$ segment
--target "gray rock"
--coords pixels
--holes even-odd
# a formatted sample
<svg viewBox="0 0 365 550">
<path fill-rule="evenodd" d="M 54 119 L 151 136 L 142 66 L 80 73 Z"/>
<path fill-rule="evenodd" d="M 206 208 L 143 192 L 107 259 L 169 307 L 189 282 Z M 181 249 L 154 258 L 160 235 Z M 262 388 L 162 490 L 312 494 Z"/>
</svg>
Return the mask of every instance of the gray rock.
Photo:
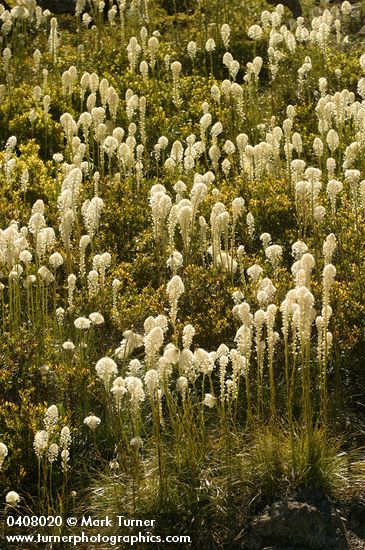
<svg viewBox="0 0 365 550">
<path fill-rule="evenodd" d="M 358 498 L 351 503 L 350 507 L 349 520 L 349 524 L 352 530 L 358 535 L 365 540 L 365 500 Z"/>
<path fill-rule="evenodd" d="M 295 500 L 282 500 L 268 507 L 258 516 L 252 522 L 249 527 L 242 547 L 247 550 L 262 550 L 269 547 L 278 550 L 348 550 L 348 544 L 343 524 L 339 515 L 329 499 L 322 499 L 319 504 L 304 502 L 299 502 Z"/>
</svg>

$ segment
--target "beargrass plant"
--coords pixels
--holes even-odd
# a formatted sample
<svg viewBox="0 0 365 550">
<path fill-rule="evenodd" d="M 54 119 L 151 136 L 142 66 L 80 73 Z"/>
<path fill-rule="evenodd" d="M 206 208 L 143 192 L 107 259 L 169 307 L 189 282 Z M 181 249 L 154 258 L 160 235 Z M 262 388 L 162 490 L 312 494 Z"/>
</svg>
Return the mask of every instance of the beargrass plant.
<svg viewBox="0 0 365 550">
<path fill-rule="evenodd" d="M 217 433 L 209 442 L 205 456 L 200 452 L 200 462 L 193 461 L 191 452 L 186 448 L 184 467 L 176 463 L 173 456 L 165 449 L 165 475 L 164 499 L 161 499 L 158 461 L 156 456 L 150 456 L 150 448 L 141 450 L 142 470 L 138 495 L 133 494 L 133 484 L 124 472 L 124 468 L 120 463 L 110 462 L 110 474 L 102 474 L 95 483 L 88 513 L 94 513 L 96 517 L 107 507 L 111 515 L 119 515 L 121 503 L 126 514 L 137 513 L 138 517 L 157 517 L 156 532 L 168 532 L 174 527 L 179 527 L 179 532 L 190 532 L 196 542 L 224 548 L 240 536 L 241 527 L 256 510 L 286 494 L 293 494 L 309 488 L 313 491 L 327 492 L 334 499 L 346 494 L 356 477 L 351 474 L 351 468 L 355 469 L 357 462 L 355 455 L 350 458 L 342 449 L 342 442 L 329 436 L 320 428 L 316 428 L 310 437 L 299 425 L 296 430 L 294 443 L 295 455 L 293 455 L 293 444 L 290 432 L 278 424 L 232 434 L 229 449 Z"/>
<path fill-rule="evenodd" d="M 293 491 L 308 488 L 334 495 L 363 490 L 363 430 L 360 363 L 364 340 L 364 254 L 362 248 L 365 196 L 363 147 L 365 58 L 357 44 L 345 39 L 352 7 L 347 2 L 289 22 L 284 8 L 208 0 L 187 6 L 185 17 L 177 0 L 172 13 L 163 1 L 98 4 L 77 2 L 75 20 L 57 19 L 31 2 L 16 2 L 11 10 L 0 7 L 1 28 L 0 103 L 0 277 L 1 321 L 0 388 L 6 400 L 1 414 L 0 477 L 7 513 L 67 515 L 68 511 L 156 518 L 156 532 L 191 532 L 195 546 L 226 547 L 238 539 L 245 523 L 263 505 Z M 352 435 L 347 425 L 356 416 L 359 429 Z"/>
</svg>

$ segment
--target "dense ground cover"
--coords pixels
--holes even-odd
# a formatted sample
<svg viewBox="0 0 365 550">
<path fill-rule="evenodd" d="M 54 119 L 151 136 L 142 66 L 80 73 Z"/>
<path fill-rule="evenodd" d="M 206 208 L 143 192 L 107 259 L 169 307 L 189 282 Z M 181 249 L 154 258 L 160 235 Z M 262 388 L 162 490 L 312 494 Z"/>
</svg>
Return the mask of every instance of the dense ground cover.
<svg viewBox="0 0 365 550">
<path fill-rule="evenodd" d="M 242 528 L 254 512 L 289 491 L 305 488 L 322 491 L 336 498 L 364 491 L 364 355 L 365 67 L 362 45 L 351 39 L 351 7 L 348 2 L 325 9 L 307 6 L 305 19 L 292 20 L 282 6 L 209 1 L 175 7 L 170 16 L 159 2 L 134 0 L 109 7 L 108 22 L 94 3 L 87 13 L 79 1 L 75 16 L 56 18 L 25 0 L 9 11 L 0 9 L 2 56 L 0 71 L 0 297 L 1 301 L 0 408 L 0 478 L 5 514 L 102 515 L 107 512 L 156 519 L 156 532 L 190 533 L 196 547 L 232 547 L 242 539 Z"/>
</svg>

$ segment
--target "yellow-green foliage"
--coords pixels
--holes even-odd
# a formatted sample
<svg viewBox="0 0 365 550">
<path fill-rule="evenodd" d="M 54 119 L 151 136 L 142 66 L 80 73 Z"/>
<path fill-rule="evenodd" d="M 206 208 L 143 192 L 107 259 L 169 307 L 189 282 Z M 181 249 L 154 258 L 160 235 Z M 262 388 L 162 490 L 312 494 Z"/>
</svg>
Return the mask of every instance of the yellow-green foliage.
<svg viewBox="0 0 365 550">
<path fill-rule="evenodd" d="M 127 2 L 125 12 L 116 11 L 114 22 L 92 8 L 82 15 L 53 17 L 21 6 L 1 16 L 0 111 L 0 362 L 0 439 L 9 449 L 0 473 L 0 498 L 12 489 L 22 494 L 21 511 L 57 515 L 115 512 L 158 520 L 156 531 L 194 532 L 194 547 L 231 548 L 252 511 L 289 491 L 309 487 L 337 495 L 346 490 L 363 490 L 362 451 L 352 452 L 364 442 L 363 428 L 365 255 L 364 56 L 351 31 L 358 12 L 348 16 L 335 7 L 314 14 L 311 1 L 304 4 L 305 20 L 296 22 L 281 8 L 270 8 L 262 1 Z M 61 428 L 70 427 L 72 444 L 62 442 Z M 59 417 L 50 428 L 47 417 L 56 405 Z M 330 196 L 333 180 L 338 187 L 335 204 Z M 51 444 L 60 445 L 52 463 Z M 150 49 L 158 41 L 154 64 Z M 46 430 L 46 447 L 38 447 Z"/>
</svg>

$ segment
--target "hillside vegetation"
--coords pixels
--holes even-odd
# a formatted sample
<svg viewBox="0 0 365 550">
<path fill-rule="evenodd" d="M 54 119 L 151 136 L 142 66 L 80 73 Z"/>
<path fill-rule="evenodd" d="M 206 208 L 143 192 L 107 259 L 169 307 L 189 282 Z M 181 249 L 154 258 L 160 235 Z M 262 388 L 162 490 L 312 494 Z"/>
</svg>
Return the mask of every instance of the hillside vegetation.
<svg viewBox="0 0 365 550">
<path fill-rule="evenodd" d="M 242 529 L 256 511 L 285 494 L 305 488 L 339 498 L 364 492 L 365 276 L 365 56 L 360 38 L 354 39 L 353 7 L 347 2 L 325 6 L 304 5 L 305 18 L 294 20 L 282 5 L 272 7 L 263 2 L 122 0 L 118 3 L 77 2 L 75 15 L 53 16 L 30 0 L 17 0 L 10 11 L 0 6 L 0 332 L 0 479 L 4 519 L 10 515 L 114 515 L 157 520 L 151 532 L 191 535 L 194 548 L 232 548 L 243 540 Z M 79 532 L 64 525 L 42 529 L 49 534 Z"/>
</svg>

